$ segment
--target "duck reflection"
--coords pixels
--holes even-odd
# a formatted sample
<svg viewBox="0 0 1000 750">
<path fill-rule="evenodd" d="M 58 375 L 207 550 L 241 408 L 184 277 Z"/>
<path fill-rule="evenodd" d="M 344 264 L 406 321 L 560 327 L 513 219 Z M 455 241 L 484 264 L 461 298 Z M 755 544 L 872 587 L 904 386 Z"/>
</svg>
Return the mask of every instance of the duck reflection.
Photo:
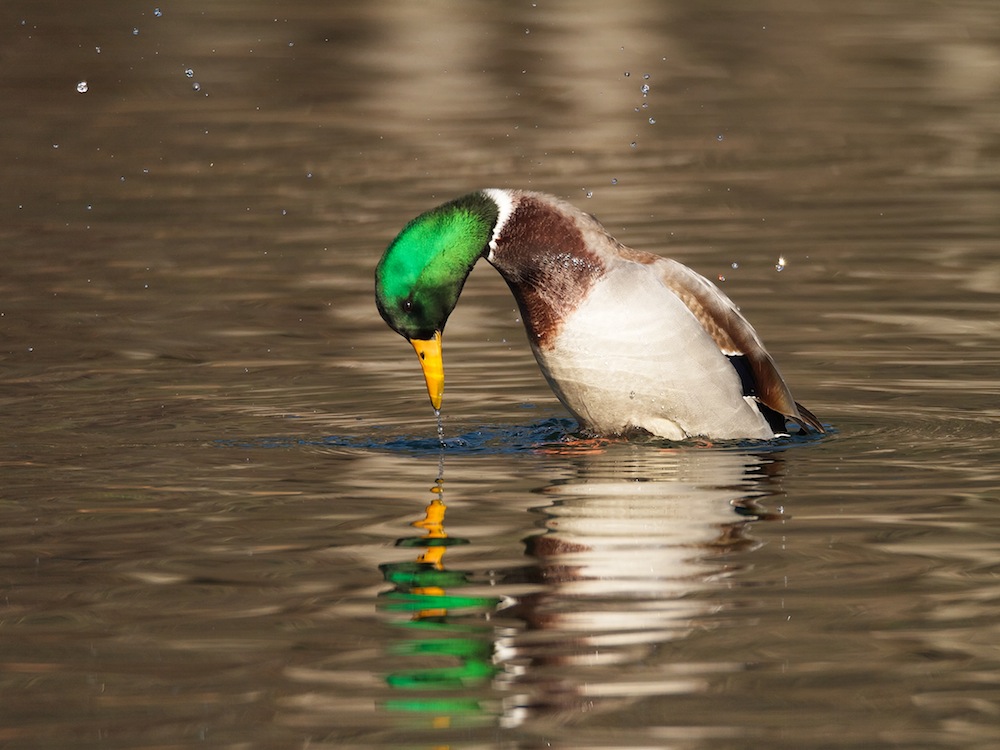
<svg viewBox="0 0 1000 750">
<path fill-rule="evenodd" d="M 471 571 L 448 570 L 443 559 L 448 548 L 469 541 L 448 536 L 440 475 L 423 519 L 412 524 L 424 533 L 400 539 L 396 545 L 420 550 L 414 561 L 381 565 L 382 574 L 392 587 L 382 595 L 385 610 L 407 615 L 394 621 L 409 632 L 392 647 L 394 657 L 423 657 L 422 666 L 386 675 L 390 687 L 411 693 L 385 703 L 387 709 L 419 714 L 430 727 L 452 726 L 455 721 L 494 722 L 512 728 L 534 717 L 569 719 L 649 696 L 693 692 L 704 688 L 703 679 L 668 656 L 664 645 L 687 636 L 694 628 L 707 628 L 718 605 L 711 593 L 749 562 L 743 554 L 757 545 L 750 533 L 751 522 L 779 517 L 762 509 L 767 496 L 777 494 L 772 479 L 780 469 L 779 456 L 728 450 L 702 449 L 666 450 L 640 446 L 609 446 L 600 453 L 564 457 L 576 466 L 576 475 L 538 490 L 548 503 L 538 508 L 538 530 L 524 540 L 527 564 L 493 572 L 491 582 L 499 596 L 462 595 L 463 587 L 482 593 L 484 586 Z"/>
<path fill-rule="evenodd" d="M 500 600 L 495 597 L 461 595 L 461 589 L 470 583 L 470 573 L 448 570 L 444 567 L 444 555 L 450 546 L 469 544 L 468 540 L 447 535 L 444 524 L 446 508 L 443 497 L 442 467 L 432 490 L 433 498 L 426 507 L 424 518 L 410 524 L 423 531 L 422 535 L 400 538 L 396 547 L 410 547 L 419 550 L 415 561 L 383 564 L 380 569 L 391 589 L 380 594 L 386 612 L 405 614 L 393 622 L 411 632 L 390 645 L 391 657 L 402 662 L 413 658 L 427 665 L 389 673 L 385 679 L 390 687 L 411 692 L 412 696 L 385 701 L 384 708 L 426 718 L 431 728 L 451 727 L 457 718 L 475 721 L 490 717 L 495 711 L 486 709 L 480 701 L 468 695 L 467 689 L 487 684 L 497 671 L 493 658 L 492 628 L 485 621 L 485 616 L 495 610 Z"/>
<path fill-rule="evenodd" d="M 757 544 L 750 534 L 750 522 L 780 517 L 763 509 L 764 496 L 775 493 L 771 479 L 778 468 L 775 457 L 720 450 L 642 451 L 614 450 L 579 461 L 577 478 L 550 485 L 541 492 L 551 502 L 540 509 L 542 533 L 526 539 L 526 551 L 536 563 L 524 571 L 544 586 L 536 593 L 521 597 L 505 614 L 519 622 L 497 634 L 495 660 L 504 668 L 495 681 L 510 693 L 503 720 L 506 725 L 518 724 L 533 714 L 590 714 L 644 696 L 694 692 L 705 687 L 693 671 L 658 654 L 665 644 L 683 638 L 695 628 L 709 628 L 709 617 L 718 606 L 710 593 L 749 562 L 733 552 L 752 550 Z"/>
</svg>

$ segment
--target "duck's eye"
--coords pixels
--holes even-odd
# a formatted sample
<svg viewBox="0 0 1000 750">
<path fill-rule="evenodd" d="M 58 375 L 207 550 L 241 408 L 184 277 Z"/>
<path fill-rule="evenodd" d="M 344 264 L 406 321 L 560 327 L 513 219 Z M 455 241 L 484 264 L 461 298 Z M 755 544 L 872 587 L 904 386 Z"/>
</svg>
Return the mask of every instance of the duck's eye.
<svg viewBox="0 0 1000 750">
<path fill-rule="evenodd" d="M 414 317 L 419 317 L 423 315 L 423 307 L 420 301 L 411 296 L 402 301 L 402 309 L 405 314 Z"/>
</svg>

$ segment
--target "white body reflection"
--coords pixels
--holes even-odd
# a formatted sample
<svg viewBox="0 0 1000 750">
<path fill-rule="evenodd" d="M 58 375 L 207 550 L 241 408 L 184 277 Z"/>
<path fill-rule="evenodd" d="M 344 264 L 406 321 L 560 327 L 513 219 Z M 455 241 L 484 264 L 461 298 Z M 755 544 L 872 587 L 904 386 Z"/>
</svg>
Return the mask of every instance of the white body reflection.
<svg viewBox="0 0 1000 750">
<path fill-rule="evenodd" d="M 505 612 L 520 622 L 499 629 L 494 658 L 502 668 L 496 684 L 511 692 L 502 721 L 508 726 L 520 724 L 533 714 L 564 714 L 563 719 L 581 710 L 590 714 L 601 708 L 603 698 L 620 707 L 621 701 L 652 695 L 700 691 L 705 685 L 706 668 L 679 663 L 657 653 L 664 644 L 685 637 L 694 628 L 711 627 L 706 618 L 716 607 L 710 591 L 743 563 L 730 553 L 754 545 L 748 535 L 747 522 L 762 517 L 755 501 L 770 492 L 766 481 L 774 459 L 741 452 L 707 449 L 672 451 L 611 445 L 608 452 L 579 461 L 579 478 L 550 485 L 542 493 L 551 503 L 542 508 L 544 533 L 526 539 L 527 552 L 538 560 L 528 575 L 544 585 L 541 591 L 521 598 Z M 707 672 L 728 668 L 716 663 Z"/>
</svg>

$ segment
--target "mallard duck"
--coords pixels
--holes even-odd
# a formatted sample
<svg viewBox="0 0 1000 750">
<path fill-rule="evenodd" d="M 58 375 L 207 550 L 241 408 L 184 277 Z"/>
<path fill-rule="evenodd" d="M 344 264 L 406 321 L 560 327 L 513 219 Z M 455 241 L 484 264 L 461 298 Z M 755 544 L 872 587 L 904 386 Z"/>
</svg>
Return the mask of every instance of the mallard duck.
<svg viewBox="0 0 1000 750">
<path fill-rule="evenodd" d="M 752 326 L 724 293 L 708 280 L 675 260 L 628 248 L 613 238 L 596 218 L 551 195 L 521 190 L 483 189 L 448 202 L 411 220 L 388 246 L 375 271 L 376 304 L 387 325 L 410 341 L 420 360 L 432 406 L 439 411 L 443 394 L 442 333 L 474 264 L 483 256 L 500 273 L 515 296 L 534 356 L 553 391 L 586 433 L 596 436 L 625 436 L 645 433 L 673 440 L 697 437 L 712 439 L 770 439 L 787 432 L 787 422 L 824 432 L 818 418 L 796 402 Z"/>
</svg>

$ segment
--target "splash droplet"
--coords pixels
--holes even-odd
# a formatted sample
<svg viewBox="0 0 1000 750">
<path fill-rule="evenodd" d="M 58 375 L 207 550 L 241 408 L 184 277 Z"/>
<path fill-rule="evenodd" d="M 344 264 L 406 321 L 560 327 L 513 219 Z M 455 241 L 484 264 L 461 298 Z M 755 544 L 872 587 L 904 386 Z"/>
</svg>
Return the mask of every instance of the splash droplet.
<svg viewBox="0 0 1000 750">
<path fill-rule="evenodd" d="M 197 92 L 201 90 L 201 86 L 199 82 L 194 82 L 192 86 L 192 89 Z"/>
<path fill-rule="evenodd" d="M 643 83 L 640 89 L 644 97 L 649 95 L 650 88 L 649 84 L 647 84 Z"/>
<path fill-rule="evenodd" d="M 77 83 L 76 88 L 77 92 L 81 93 L 85 93 L 89 90 L 89 86 L 87 80 L 82 80 Z"/>
<path fill-rule="evenodd" d="M 651 117 L 648 120 L 649 124 L 655 124 L 656 122 L 655 118 Z"/>
<path fill-rule="evenodd" d="M 441 448 L 446 448 L 444 433 L 443 417 L 440 409 L 434 409 L 434 413 L 437 421 L 437 432 Z"/>
<path fill-rule="evenodd" d="M 186 68 L 184 72 L 186 77 L 191 78 L 193 78 L 194 74 L 194 70 L 190 68 Z"/>
<path fill-rule="evenodd" d="M 135 36 L 139 35 L 139 28 L 137 27 L 133 27 L 132 31 L 132 35 Z"/>
<path fill-rule="evenodd" d="M 775 269 L 778 273 L 784 270 L 787 264 L 785 257 L 783 255 L 779 257 L 777 262 L 775 265 Z"/>
</svg>

